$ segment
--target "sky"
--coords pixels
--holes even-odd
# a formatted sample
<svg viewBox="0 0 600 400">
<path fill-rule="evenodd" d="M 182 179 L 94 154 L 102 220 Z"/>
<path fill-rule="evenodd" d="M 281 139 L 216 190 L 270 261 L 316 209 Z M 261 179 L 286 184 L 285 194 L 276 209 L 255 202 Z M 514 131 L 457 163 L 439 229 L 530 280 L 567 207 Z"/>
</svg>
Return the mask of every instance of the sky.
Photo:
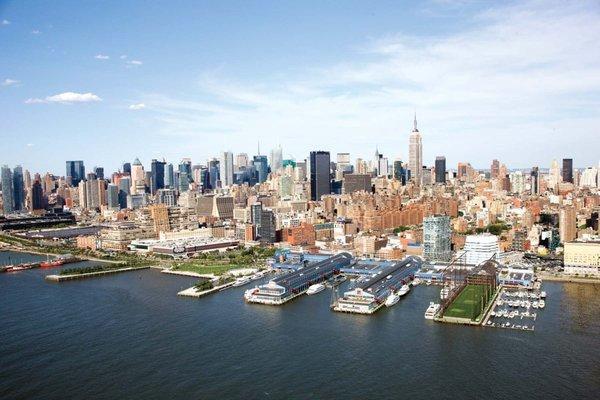
<svg viewBox="0 0 600 400">
<path fill-rule="evenodd" d="M 407 1 L 149 1 L 0 1 L 0 164 L 22 165 L 32 171 L 65 175 L 65 160 L 84 159 L 87 169 L 101 165 L 108 171 L 117 170 L 122 162 L 139 158 L 147 166 L 153 157 L 177 164 L 185 156 L 200 164 L 226 150 L 256 155 L 258 142 L 263 155 L 280 143 L 285 158 L 305 159 L 311 150 L 351 153 L 351 158 L 372 159 L 376 148 L 391 160 L 408 158 L 408 139 L 415 111 L 423 138 L 424 163 L 433 165 L 436 156 L 445 155 L 449 169 L 467 161 L 477 168 L 487 168 L 495 157 L 511 168 L 548 167 L 553 159 L 573 158 L 576 167 L 599 165 L 600 150 L 600 2 L 579 1 L 470 2 L 465 0 Z"/>
</svg>

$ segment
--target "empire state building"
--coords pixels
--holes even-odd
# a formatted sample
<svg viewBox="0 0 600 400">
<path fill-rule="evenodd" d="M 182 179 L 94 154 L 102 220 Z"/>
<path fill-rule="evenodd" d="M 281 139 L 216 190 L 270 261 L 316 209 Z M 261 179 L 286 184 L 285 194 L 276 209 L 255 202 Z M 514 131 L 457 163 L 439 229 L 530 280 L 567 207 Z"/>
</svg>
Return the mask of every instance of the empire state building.
<svg viewBox="0 0 600 400">
<path fill-rule="evenodd" d="M 420 133 L 417 128 L 417 124 L 416 113 L 415 113 L 413 129 L 409 137 L 409 155 L 408 166 L 410 171 L 411 177 L 416 186 L 420 186 L 422 181 L 422 138 Z"/>
</svg>

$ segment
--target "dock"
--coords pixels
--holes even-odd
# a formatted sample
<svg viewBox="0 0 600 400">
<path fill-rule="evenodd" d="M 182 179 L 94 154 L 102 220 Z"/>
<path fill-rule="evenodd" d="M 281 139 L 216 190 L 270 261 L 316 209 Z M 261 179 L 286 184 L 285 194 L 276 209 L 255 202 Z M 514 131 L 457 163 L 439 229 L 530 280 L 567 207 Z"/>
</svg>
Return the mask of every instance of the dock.
<svg viewBox="0 0 600 400">
<path fill-rule="evenodd" d="M 144 266 L 140 267 L 132 267 L 113 269 L 101 271 L 86 273 L 79 274 L 59 275 L 47 275 L 44 279 L 50 282 L 61 282 L 71 280 L 83 279 L 97 277 L 106 275 L 119 273 L 140 270 L 145 269 L 149 269 L 149 266 Z"/>
<path fill-rule="evenodd" d="M 268 283 L 257 287 L 254 293 L 250 294 L 245 298 L 247 302 L 270 305 L 281 305 L 305 293 L 311 285 L 323 282 L 335 275 L 340 273 L 340 269 L 351 264 L 353 259 L 351 255 L 345 251 L 336 255 L 330 256 L 319 261 L 308 263 L 304 266 L 288 273 L 271 279 Z"/>
<path fill-rule="evenodd" d="M 194 287 L 189 288 L 181 291 L 177 293 L 178 296 L 189 297 L 199 298 L 208 295 L 212 293 L 217 292 L 230 287 L 236 282 L 232 281 L 212 288 L 207 290 L 199 291 Z"/>
<path fill-rule="evenodd" d="M 401 261 L 385 263 L 383 268 L 372 270 L 372 274 L 361 279 L 354 289 L 345 292 L 341 298 L 334 299 L 333 303 L 331 307 L 334 311 L 364 314 L 373 314 L 383 306 L 388 296 L 394 292 L 398 291 L 402 286 L 409 283 L 413 278 L 414 274 L 420 267 L 421 263 L 420 259 L 413 257 L 408 257 Z"/>
</svg>

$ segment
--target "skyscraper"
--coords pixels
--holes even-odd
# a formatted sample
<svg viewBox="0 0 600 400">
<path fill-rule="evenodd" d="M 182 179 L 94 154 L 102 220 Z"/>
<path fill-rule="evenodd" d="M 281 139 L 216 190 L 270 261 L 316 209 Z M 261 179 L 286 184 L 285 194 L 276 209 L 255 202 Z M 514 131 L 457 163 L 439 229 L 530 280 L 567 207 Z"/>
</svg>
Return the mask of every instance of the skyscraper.
<svg viewBox="0 0 600 400">
<path fill-rule="evenodd" d="M 257 172 L 258 176 L 258 183 L 262 183 L 267 180 L 268 172 L 268 161 L 266 156 L 260 155 L 256 155 L 253 159 L 253 165 L 255 168 Z"/>
<path fill-rule="evenodd" d="M 412 178 L 415 184 L 419 186 L 421 185 L 422 175 L 422 138 L 417 126 L 416 112 L 415 114 L 413 130 L 409 137 L 409 170 Z"/>
<path fill-rule="evenodd" d="M 229 151 L 226 151 L 221 154 L 220 167 L 220 173 L 221 183 L 223 187 L 228 187 L 233 185 L 233 153 Z"/>
<path fill-rule="evenodd" d="M 13 178 L 12 173 L 10 169 L 7 165 L 3 165 L 1 169 L 2 196 L 3 200 L 3 211 L 5 215 L 14 212 L 14 201 Z"/>
<path fill-rule="evenodd" d="M 446 181 L 446 158 L 443 156 L 437 156 L 435 162 L 435 182 L 438 183 L 445 183 Z"/>
<path fill-rule="evenodd" d="M 399 181 L 400 181 L 402 186 L 406 185 L 406 171 L 404 167 L 404 163 L 399 159 L 395 160 L 393 165 L 394 171 L 394 178 Z"/>
<path fill-rule="evenodd" d="M 145 176 L 144 169 L 142 164 L 137 157 L 131 167 L 131 194 L 138 194 L 138 187 L 144 187 Z"/>
<path fill-rule="evenodd" d="M 110 183 L 112 184 L 108 184 L 106 192 L 107 202 L 107 204 L 108 208 L 113 209 L 119 209 L 119 190 L 117 186 L 117 185 Z"/>
<path fill-rule="evenodd" d="M 104 168 L 102 167 L 97 167 L 99 166 L 95 167 L 94 168 L 94 174 L 95 174 L 97 179 L 104 179 Z"/>
<path fill-rule="evenodd" d="M 19 165 L 14 168 L 13 173 L 13 205 L 15 211 L 24 210 L 24 194 L 25 192 L 24 187 L 23 172 L 22 167 Z"/>
<path fill-rule="evenodd" d="M 174 174 L 173 165 L 172 163 L 168 163 L 164 169 L 164 187 L 167 188 L 174 188 Z"/>
<path fill-rule="evenodd" d="M 331 194 L 330 165 L 330 153 L 326 151 L 314 151 L 310 153 L 310 176 L 311 196 L 311 200 L 316 201 L 320 200 L 323 195 Z"/>
<path fill-rule="evenodd" d="M 125 174 L 131 175 L 131 163 L 127 162 L 124 162 L 122 168 L 122 172 Z"/>
<path fill-rule="evenodd" d="M 563 182 L 574 183 L 573 176 L 573 160 L 571 159 L 563 159 L 562 162 L 562 178 Z"/>
<path fill-rule="evenodd" d="M 76 161 L 66 161 L 66 176 L 67 180 L 73 187 L 78 186 L 79 182 L 85 178 L 85 170 L 84 163 L 81 159 Z"/>
<path fill-rule="evenodd" d="M 151 172 L 150 193 L 155 194 L 159 189 L 163 189 L 165 186 L 165 161 L 159 161 L 154 158 L 151 162 Z"/>
<path fill-rule="evenodd" d="M 279 144 L 277 147 L 271 150 L 271 159 L 270 161 L 271 171 L 279 171 L 283 166 L 282 162 L 283 162 L 282 152 L 282 148 Z"/>
</svg>

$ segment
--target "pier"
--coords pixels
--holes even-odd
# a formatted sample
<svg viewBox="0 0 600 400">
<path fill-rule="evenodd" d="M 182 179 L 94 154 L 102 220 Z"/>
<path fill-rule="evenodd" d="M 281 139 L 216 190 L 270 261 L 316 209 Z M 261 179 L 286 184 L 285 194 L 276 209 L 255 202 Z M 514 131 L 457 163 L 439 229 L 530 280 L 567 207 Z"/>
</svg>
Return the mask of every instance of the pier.
<svg viewBox="0 0 600 400">
<path fill-rule="evenodd" d="M 344 293 L 342 297 L 334 300 L 331 308 L 335 311 L 364 314 L 371 314 L 377 311 L 380 307 L 384 305 L 386 298 L 392 293 L 400 289 L 404 284 L 408 284 L 413 278 L 415 272 L 420 268 L 421 260 L 415 257 L 408 257 L 401 261 L 386 263 L 383 268 L 374 271 L 372 275 L 361 279 L 355 288 Z"/>
<path fill-rule="evenodd" d="M 45 277 L 45 280 L 52 282 L 61 282 L 65 281 L 89 278 L 112 274 L 139 270 L 151 268 L 148 266 L 142 266 L 140 267 L 132 267 L 112 269 L 101 271 L 86 273 L 79 274 L 59 275 L 49 275 Z"/>
<path fill-rule="evenodd" d="M 312 263 L 306 262 L 306 265 L 291 272 L 273 279 L 266 284 L 258 286 L 253 293 L 247 295 L 245 300 L 251 303 L 255 303 L 271 305 L 281 305 L 306 292 L 311 285 L 325 281 L 334 275 L 340 273 L 340 269 L 351 264 L 353 257 L 348 253 L 344 252 Z"/>
</svg>

